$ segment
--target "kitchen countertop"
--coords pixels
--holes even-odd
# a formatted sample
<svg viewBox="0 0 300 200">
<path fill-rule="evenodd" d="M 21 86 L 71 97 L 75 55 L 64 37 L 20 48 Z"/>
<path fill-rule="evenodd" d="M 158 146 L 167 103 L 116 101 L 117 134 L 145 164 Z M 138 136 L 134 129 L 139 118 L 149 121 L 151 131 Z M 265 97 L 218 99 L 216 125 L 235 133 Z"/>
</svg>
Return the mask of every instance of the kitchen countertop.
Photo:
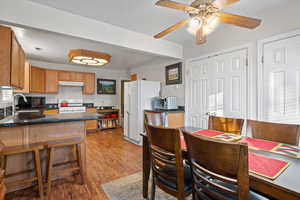
<svg viewBox="0 0 300 200">
<path fill-rule="evenodd" d="M 39 124 L 56 123 L 68 122 L 77 121 L 96 120 L 101 116 L 95 113 L 69 113 L 65 114 L 49 115 L 26 114 L 27 115 L 22 115 L 10 116 L 0 120 L 0 127 L 9 127 L 27 125 Z"/>
<path fill-rule="evenodd" d="M 184 112 L 184 109 L 180 108 L 176 109 L 153 109 L 149 110 L 151 109 L 147 110 L 143 110 L 146 112 L 150 112 L 161 113 L 173 113 L 180 112 Z"/>
</svg>

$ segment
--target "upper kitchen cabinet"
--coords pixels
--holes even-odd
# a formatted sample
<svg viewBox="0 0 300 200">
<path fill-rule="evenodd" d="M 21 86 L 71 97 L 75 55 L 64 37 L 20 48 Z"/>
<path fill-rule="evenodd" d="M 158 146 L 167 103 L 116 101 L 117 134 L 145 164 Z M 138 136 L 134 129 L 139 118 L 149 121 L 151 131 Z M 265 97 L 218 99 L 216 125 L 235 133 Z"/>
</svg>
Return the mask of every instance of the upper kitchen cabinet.
<svg viewBox="0 0 300 200">
<path fill-rule="evenodd" d="M 60 70 L 58 74 L 58 80 L 61 81 L 72 81 L 72 74 L 71 76 L 72 72 L 70 71 L 64 71 Z"/>
<path fill-rule="evenodd" d="M 95 74 L 93 73 L 84 73 L 84 83 L 83 94 L 95 94 Z"/>
<path fill-rule="evenodd" d="M 46 69 L 45 72 L 45 93 L 58 93 L 59 89 L 58 82 L 58 76 L 59 72 L 58 70 L 54 70 Z"/>
<path fill-rule="evenodd" d="M 45 90 L 46 70 L 44 69 L 32 66 L 31 65 L 30 74 L 30 92 L 35 93 L 45 93 Z"/>
<path fill-rule="evenodd" d="M 24 78 L 24 85 L 23 89 L 15 89 L 14 92 L 25 93 L 29 93 L 30 91 L 30 72 L 31 64 L 29 62 L 25 62 L 24 73 L 23 80 Z"/>
<path fill-rule="evenodd" d="M 24 88 L 24 81 L 25 61 L 25 54 L 21 46 L 18 42 L 13 31 L 9 28 L 8 27 L 0 26 L 0 72 L 1 70 L 0 77 L 0 86 L 9 86 L 20 89 Z"/>
</svg>

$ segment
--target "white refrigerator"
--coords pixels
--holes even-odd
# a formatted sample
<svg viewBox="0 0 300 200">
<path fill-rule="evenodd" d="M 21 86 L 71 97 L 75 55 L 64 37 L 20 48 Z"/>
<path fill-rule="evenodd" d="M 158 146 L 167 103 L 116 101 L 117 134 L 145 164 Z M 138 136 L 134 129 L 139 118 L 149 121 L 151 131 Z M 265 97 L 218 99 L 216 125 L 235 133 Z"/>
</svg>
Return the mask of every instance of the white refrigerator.
<svg viewBox="0 0 300 200">
<path fill-rule="evenodd" d="M 126 82 L 124 88 L 124 138 L 129 141 L 138 145 L 142 145 L 142 137 L 139 135 L 144 132 L 144 110 L 152 109 L 151 102 L 152 97 L 158 97 L 160 93 L 160 82 L 140 80 L 136 80 L 138 81 Z"/>
</svg>

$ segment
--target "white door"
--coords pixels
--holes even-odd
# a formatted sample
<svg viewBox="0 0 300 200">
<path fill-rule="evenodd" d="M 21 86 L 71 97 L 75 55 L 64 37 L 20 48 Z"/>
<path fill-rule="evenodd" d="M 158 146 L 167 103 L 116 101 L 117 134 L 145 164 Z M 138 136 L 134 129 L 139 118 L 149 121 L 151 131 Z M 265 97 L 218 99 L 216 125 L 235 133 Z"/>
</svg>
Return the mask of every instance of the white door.
<svg viewBox="0 0 300 200">
<path fill-rule="evenodd" d="M 285 123 L 291 123 L 300 124 L 300 36 L 296 36 L 285 39 L 278 40 L 266 43 L 263 46 L 263 56 L 264 60 L 263 65 L 263 97 L 262 104 L 263 102 L 262 111 L 262 120 Z"/>
<path fill-rule="evenodd" d="M 190 62 L 188 66 L 187 86 L 186 90 L 187 98 L 187 106 L 186 104 L 187 112 L 187 125 L 196 127 L 207 128 L 208 124 L 208 115 L 212 115 L 236 118 L 245 118 L 247 113 L 246 104 L 247 106 L 247 87 L 246 83 L 247 67 L 247 50 L 240 50 L 231 52 L 216 56 Z"/>
</svg>

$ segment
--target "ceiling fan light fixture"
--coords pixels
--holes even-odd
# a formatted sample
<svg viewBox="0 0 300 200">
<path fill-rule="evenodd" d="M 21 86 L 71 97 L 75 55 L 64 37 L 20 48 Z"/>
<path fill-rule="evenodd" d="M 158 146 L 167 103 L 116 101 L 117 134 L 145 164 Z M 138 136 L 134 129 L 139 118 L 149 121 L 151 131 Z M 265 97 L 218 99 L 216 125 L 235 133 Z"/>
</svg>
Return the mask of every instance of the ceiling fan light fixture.
<svg viewBox="0 0 300 200">
<path fill-rule="evenodd" d="M 195 17 L 191 19 L 189 23 L 189 25 L 192 29 L 193 28 L 201 27 L 203 23 L 203 20 L 199 17 Z"/>
<path fill-rule="evenodd" d="M 70 62 L 77 64 L 92 66 L 102 66 L 109 63 L 111 59 L 111 57 L 110 55 L 105 53 L 92 51 L 80 49 L 72 49 L 74 50 L 70 50 L 69 55 L 68 54 Z"/>
</svg>

